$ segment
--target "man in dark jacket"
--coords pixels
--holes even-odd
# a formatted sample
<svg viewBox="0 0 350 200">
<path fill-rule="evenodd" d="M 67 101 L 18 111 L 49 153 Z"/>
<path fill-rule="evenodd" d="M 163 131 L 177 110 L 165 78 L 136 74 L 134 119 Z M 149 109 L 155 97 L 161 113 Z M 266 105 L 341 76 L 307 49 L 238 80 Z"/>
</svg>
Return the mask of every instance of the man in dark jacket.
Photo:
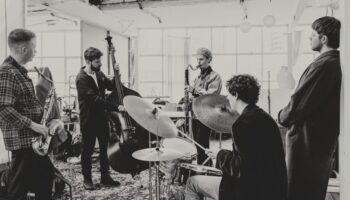
<svg viewBox="0 0 350 200">
<path fill-rule="evenodd" d="M 264 111 L 255 105 L 258 100 L 260 90 L 260 86 L 255 78 L 249 75 L 237 75 L 227 81 L 226 86 L 229 92 L 228 98 L 231 108 L 239 113 L 239 117 L 232 127 L 233 139 L 233 150 L 220 150 L 217 156 L 212 153 L 211 157 L 216 157 L 216 166 L 223 171 L 223 177 L 205 176 L 194 176 L 188 179 L 186 190 L 186 200 L 195 200 L 205 196 L 215 199 L 226 200 L 285 200 L 287 187 L 286 167 L 282 141 L 278 127 L 274 120 Z"/>
<path fill-rule="evenodd" d="M 76 82 L 80 113 L 80 125 L 83 139 L 82 166 L 82 171 L 84 178 L 84 188 L 88 190 L 92 190 L 96 187 L 93 185 L 91 171 L 92 165 L 92 161 L 91 157 L 94 149 L 96 138 L 98 139 L 100 151 L 100 156 L 101 184 L 107 186 L 118 186 L 120 183 L 111 179 L 109 173 L 109 166 L 107 154 L 107 148 L 109 136 L 109 130 L 106 110 L 118 110 L 117 106 L 105 100 L 105 89 L 111 90 L 114 88 L 113 81 L 109 80 L 101 70 L 100 72 L 101 64 L 101 60 L 102 52 L 94 47 L 91 47 L 84 51 L 84 57 L 86 62 L 86 66 L 82 67 L 76 78 Z"/>
<path fill-rule="evenodd" d="M 278 119 L 280 124 L 288 128 L 286 139 L 287 170 L 288 174 L 288 200 L 324 200 L 326 194 L 329 177 L 333 161 L 333 156 L 336 149 L 339 132 L 340 103 L 341 71 L 339 53 L 336 49 L 339 47 L 339 38 L 341 25 L 340 21 L 332 17 L 326 17 L 318 18 L 312 25 L 313 30 L 310 39 L 312 50 L 317 51 L 321 53 L 305 70 L 293 95 L 288 105 L 280 111 Z"/>
</svg>

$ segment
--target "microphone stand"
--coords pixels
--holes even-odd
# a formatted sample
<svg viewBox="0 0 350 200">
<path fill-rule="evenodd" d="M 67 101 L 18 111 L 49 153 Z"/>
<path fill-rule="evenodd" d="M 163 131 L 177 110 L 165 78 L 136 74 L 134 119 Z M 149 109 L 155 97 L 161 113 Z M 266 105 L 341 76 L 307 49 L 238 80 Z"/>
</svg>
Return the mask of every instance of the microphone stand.
<svg viewBox="0 0 350 200">
<path fill-rule="evenodd" d="M 271 103 L 270 88 L 270 71 L 268 71 L 268 97 L 267 95 L 268 103 L 268 112 L 271 116 Z"/>
</svg>

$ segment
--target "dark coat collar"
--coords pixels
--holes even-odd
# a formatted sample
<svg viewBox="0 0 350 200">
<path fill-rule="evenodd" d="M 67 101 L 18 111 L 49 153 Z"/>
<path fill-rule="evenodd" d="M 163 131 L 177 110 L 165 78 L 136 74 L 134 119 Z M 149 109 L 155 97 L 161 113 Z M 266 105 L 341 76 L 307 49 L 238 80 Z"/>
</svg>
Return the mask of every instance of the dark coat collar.
<svg viewBox="0 0 350 200">
<path fill-rule="evenodd" d="M 317 60 L 321 59 L 328 56 L 332 56 L 339 57 L 339 53 L 340 54 L 338 50 L 330 50 L 328 51 L 323 53 L 319 55 L 316 59 Z"/>
<path fill-rule="evenodd" d="M 248 113 L 248 112 L 257 108 L 259 108 L 255 105 L 247 105 L 242 112 L 241 115 Z"/>
<path fill-rule="evenodd" d="M 210 74 L 213 70 L 212 69 L 210 65 L 209 67 L 208 67 L 205 69 L 201 70 L 199 77 L 203 79 L 205 77 Z"/>
</svg>

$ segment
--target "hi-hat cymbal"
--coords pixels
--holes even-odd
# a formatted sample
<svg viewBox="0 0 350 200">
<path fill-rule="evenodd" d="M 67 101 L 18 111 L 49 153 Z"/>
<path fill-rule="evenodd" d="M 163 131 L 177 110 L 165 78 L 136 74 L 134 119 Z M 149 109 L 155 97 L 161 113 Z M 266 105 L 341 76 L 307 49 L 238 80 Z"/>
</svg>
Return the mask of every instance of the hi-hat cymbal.
<svg viewBox="0 0 350 200">
<path fill-rule="evenodd" d="M 134 158 L 143 161 L 151 161 L 155 162 L 160 161 L 164 161 L 173 160 L 182 157 L 183 155 L 179 152 L 175 150 L 162 148 L 149 148 L 145 149 L 142 149 L 134 152 L 132 155 Z"/>
<path fill-rule="evenodd" d="M 232 126 L 239 116 L 237 112 L 230 110 L 229 102 L 225 96 L 219 95 L 210 94 L 206 94 L 201 96 L 194 99 L 193 106 L 193 110 L 196 116 L 203 124 L 212 129 L 219 132 L 227 133 L 231 133 Z"/>
<path fill-rule="evenodd" d="M 139 124 L 146 129 L 156 135 L 166 138 L 171 138 L 177 136 L 177 129 L 175 125 L 171 119 L 163 113 L 163 112 L 150 102 L 147 101 L 139 97 L 135 96 L 125 96 L 123 101 L 124 106 L 129 115 Z"/>
</svg>

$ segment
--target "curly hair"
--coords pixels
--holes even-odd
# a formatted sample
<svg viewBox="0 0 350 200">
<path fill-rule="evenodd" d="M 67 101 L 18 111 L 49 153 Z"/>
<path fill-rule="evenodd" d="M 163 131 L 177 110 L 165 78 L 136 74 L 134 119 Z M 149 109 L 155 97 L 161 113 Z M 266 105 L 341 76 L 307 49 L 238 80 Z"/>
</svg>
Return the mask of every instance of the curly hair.
<svg viewBox="0 0 350 200">
<path fill-rule="evenodd" d="M 240 75 L 236 75 L 234 76 L 226 82 L 226 87 L 230 94 L 231 94 L 238 97 L 237 98 L 245 102 L 250 105 L 254 105 L 258 102 L 260 91 L 260 85 L 255 77 L 251 75 L 246 74 L 242 74 Z"/>
<path fill-rule="evenodd" d="M 84 55 L 85 60 L 92 61 L 96 59 L 98 59 L 104 54 L 98 49 L 93 47 L 89 47 L 89 48 L 85 50 Z"/>
<path fill-rule="evenodd" d="M 339 47 L 340 35 L 341 22 L 337 19 L 333 17 L 327 16 L 323 17 L 322 17 L 314 21 L 311 26 L 319 35 L 323 35 L 327 36 L 328 40 L 328 44 L 327 44 L 329 47 L 337 49 Z"/>
</svg>

